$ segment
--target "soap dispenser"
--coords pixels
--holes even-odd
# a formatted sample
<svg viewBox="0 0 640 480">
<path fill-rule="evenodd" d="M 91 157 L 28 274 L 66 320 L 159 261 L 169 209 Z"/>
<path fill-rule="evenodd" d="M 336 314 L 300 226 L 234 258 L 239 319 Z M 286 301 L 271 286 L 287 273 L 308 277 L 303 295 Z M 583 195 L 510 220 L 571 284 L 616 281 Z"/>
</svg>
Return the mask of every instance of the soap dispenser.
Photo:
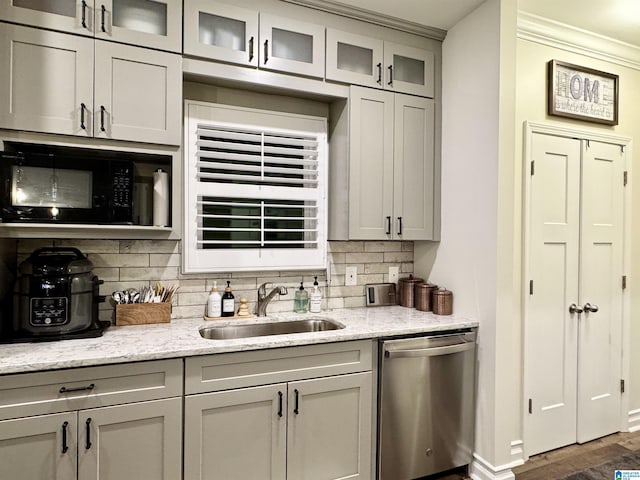
<svg viewBox="0 0 640 480">
<path fill-rule="evenodd" d="M 300 288 L 295 292 L 294 301 L 294 312 L 299 313 L 306 313 L 308 310 L 308 303 L 309 297 L 308 292 L 304 289 L 302 280 L 300 283 Z"/>
<path fill-rule="evenodd" d="M 218 290 L 217 285 L 217 281 L 214 281 L 214 285 L 212 289 L 208 298 L 207 307 L 207 315 L 210 317 L 222 317 L 222 298 Z"/>
<path fill-rule="evenodd" d="M 230 281 L 227 281 L 227 287 L 225 288 L 225 292 L 222 296 L 222 317 L 230 317 L 234 316 L 235 310 L 235 298 L 232 292 L 230 285 Z"/>
<path fill-rule="evenodd" d="M 313 290 L 310 295 L 309 311 L 312 313 L 320 313 L 321 311 L 322 293 L 318 285 L 317 276 L 314 276 Z"/>
</svg>

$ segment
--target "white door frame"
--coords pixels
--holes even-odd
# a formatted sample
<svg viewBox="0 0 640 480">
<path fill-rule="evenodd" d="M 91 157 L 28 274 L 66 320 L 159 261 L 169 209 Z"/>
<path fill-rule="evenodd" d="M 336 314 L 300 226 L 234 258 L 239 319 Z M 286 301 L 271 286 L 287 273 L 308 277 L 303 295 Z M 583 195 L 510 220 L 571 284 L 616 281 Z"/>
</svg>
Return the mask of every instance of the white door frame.
<svg viewBox="0 0 640 480">
<path fill-rule="evenodd" d="M 525 391 L 527 372 L 525 368 L 525 350 L 524 326 L 527 319 L 527 313 L 530 299 L 528 294 L 524 290 L 528 288 L 530 274 L 529 270 L 530 254 L 530 246 L 527 242 L 530 218 L 530 206 L 531 184 L 530 163 L 532 159 L 531 144 L 532 135 L 537 133 L 609 143 L 623 146 L 626 153 L 625 166 L 627 172 L 627 179 L 631 178 L 632 155 L 631 150 L 632 138 L 607 134 L 591 130 L 584 130 L 562 126 L 525 121 L 524 125 L 523 158 L 523 202 L 522 245 L 523 251 L 522 286 L 523 290 L 522 315 L 522 356 L 522 393 Z M 627 280 L 627 287 L 622 293 L 622 379 L 629 379 L 630 369 L 630 313 L 631 309 L 630 288 L 630 282 Z M 632 186 L 629 181 L 624 192 L 623 262 L 624 267 L 630 264 L 631 228 L 631 200 Z M 624 393 L 622 397 L 620 417 L 620 431 L 628 431 L 633 425 L 633 412 L 629 412 L 629 403 L 628 394 Z M 527 400 L 523 397 L 522 402 L 523 448 L 525 461 L 529 456 L 527 445 L 526 416 L 529 414 Z M 628 276 L 629 272 L 625 270 L 624 274 Z M 627 384 L 625 391 L 630 391 Z"/>
</svg>

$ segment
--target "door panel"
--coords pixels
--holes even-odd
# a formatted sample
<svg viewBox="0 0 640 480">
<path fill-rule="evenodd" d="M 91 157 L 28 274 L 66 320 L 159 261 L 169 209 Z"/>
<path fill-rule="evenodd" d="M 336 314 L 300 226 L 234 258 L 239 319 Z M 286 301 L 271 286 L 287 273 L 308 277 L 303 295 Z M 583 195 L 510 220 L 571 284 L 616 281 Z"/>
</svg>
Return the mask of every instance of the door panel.
<svg viewBox="0 0 640 480">
<path fill-rule="evenodd" d="M 392 223 L 393 193 L 394 93 L 356 87 L 352 87 L 350 98 L 350 141 L 349 239 L 383 240 L 392 238 L 387 220 Z"/>
<path fill-rule="evenodd" d="M 583 442 L 618 431 L 621 405 L 620 381 L 621 373 L 622 294 L 624 193 L 623 187 L 624 155 L 621 146 L 591 141 L 584 151 L 583 162 L 582 211 L 581 302 L 599 306 L 597 312 L 586 312 L 581 315 L 578 401 L 578 442 Z"/>
<path fill-rule="evenodd" d="M 0 477 L 4 479 L 19 480 L 71 480 L 76 478 L 77 451 L 76 446 L 76 412 L 14 419 L 0 422 Z M 63 452 L 64 440 L 65 435 L 67 448 Z"/>
<path fill-rule="evenodd" d="M 182 419 L 181 398 L 166 399 L 79 411 L 78 417 L 78 478 L 85 480 L 133 480 L 148 479 L 181 480 L 181 425 Z"/>
<path fill-rule="evenodd" d="M 533 133 L 531 137 L 531 159 L 534 163 L 534 174 L 530 177 L 528 263 L 532 289 L 527 296 L 525 327 L 525 398 L 531 402 L 525 420 L 527 453 L 531 455 L 576 442 L 584 442 L 619 431 L 621 408 L 621 356 L 624 193 L 623 178 L 625 159 L 623 149 L 618 145 Z M 572 303 L 581 311 L 569 312 Z"/>
<path fill-rule="evenodd" d="M 286 384 L 271 385 L 188 396 L 185 401 L 185 480 L 284 480 L 286 476 Z"/>
<path fill-rule="evenodd" d="M 354 479 L 367 480 L 371 478 L 371 460 L 370 456 L 372 399 L 371 388 L 371 372 L 353 374 L 289 383 L 288 418 L 287 434 L 288 450 L 287 466 L 288 478 L 299 480 L 323 480 Z"/>
<path fill-rule="evenodd" d="M 180 102 L 175 100 L 182 96 L 181 56 L 102 41 L 96 41 L 95 92 L 95 137 L 145 142 L 171 144 L 179 144 L 181 131 Z M 132 85 L 144 85 L 144 89 L 132 88 Z"/>
<path fill-rule="evenodd" d="M 575 442 L 576 424 L 576 395 L 578 314 L 569 314 L 569 304 L 578 303 L 579 218 L 580 140 L 542 135 L 532 135 L 532 159 L 535 163 L 535 175 L 531 176 L 529 241 L 530 251 L 530 278 L 533 282 L 534 295 L 528 297 L 527 317 L 525 323 L 525 346 L 526 398 L 532 398 L 532 413 L 526 416 L 527 428 L 527 446 L 529 455 Z"/>
<path fill-rule="evenodd" d="M 395 98 L 394 175 L 394 227 L 395 238 L 405 240 L 433 240 L 434 194 L 434 127 L 435 117 L 434 102 L 429 99 L 397 94 Z"/>
<path fill-rule="evenodd" d="M 7 24 L 0 24 L 0 61 L 4 67 L 0 72 L 0 127 L 4 128 L 83 136 L 91 136 L 91 114 L 93 103 L 93 40 L 81 37 Z"/>
</svg>

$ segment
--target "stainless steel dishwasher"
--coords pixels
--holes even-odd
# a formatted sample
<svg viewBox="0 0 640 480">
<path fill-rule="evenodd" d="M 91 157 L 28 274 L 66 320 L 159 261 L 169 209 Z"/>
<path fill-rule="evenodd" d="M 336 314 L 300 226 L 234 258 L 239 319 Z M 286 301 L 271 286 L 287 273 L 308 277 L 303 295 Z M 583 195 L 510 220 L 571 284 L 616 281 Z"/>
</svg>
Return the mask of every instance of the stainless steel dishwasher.
<svg viewBox="0 0 640 480">
<path fill-rule="evenodd" d="M 380 341 L 380 356 L 378 458 L 379 480 L 410 480 L 469 464 L 472 458 L 474 429 L 475 387 L 476 328 L 424 337 L 418 337 Z"/>
</svg>

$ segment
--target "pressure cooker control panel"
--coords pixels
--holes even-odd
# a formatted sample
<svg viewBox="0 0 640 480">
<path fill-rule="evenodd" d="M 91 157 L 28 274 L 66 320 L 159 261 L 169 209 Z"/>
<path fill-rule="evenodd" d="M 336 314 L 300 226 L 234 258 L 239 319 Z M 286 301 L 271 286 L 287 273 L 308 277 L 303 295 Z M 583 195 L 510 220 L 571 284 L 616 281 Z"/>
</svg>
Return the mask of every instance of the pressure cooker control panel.
<svg viewBox="0 0 640 480">
<path fill-rule="evenodd" d="M 58 326 L 68 323 L 68 299 L 65 297 L 57 297 L 37 298 L 31 298 L 30 315 L 30 324 L 33 326 Z"/>
</svg>

